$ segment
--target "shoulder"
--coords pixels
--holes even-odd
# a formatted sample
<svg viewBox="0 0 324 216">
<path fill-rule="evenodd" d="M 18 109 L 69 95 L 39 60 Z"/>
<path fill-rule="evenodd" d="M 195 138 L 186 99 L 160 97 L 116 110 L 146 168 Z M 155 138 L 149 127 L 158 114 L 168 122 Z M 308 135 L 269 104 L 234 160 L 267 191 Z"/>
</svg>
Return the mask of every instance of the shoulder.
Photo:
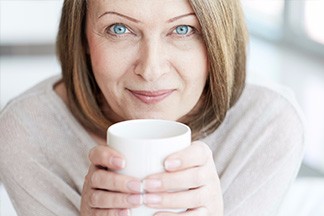
<svg viewBox="0 0 324 216">
<path fill-rule="evenodd" d="M 241 112 L 241 110 L 248 109 L 246 113 L 247 122 L 250 127 L 255 130 L 254 137 L 260 137 L 261 135 L 265 135 L 269 141 L 272 141 L 272 146 L 285 151 L 289 151 L 298 147 L 301 151 L 304 147 L 305 137 L 305 122 L 303 113 L 296 100 L 294 93 L 287 87 L 276 85 L 269 86 L 247 85 L 246 89 L 242 96 L 239 106 L 233 108 L 234 112 L 238 112 L 232 116 L 238 115 L 245 116 Z"/>
<path fill-rule="evenodd" d="M 47 109 L 52 106 L 48 101 L 52 101 L 53 90 L 53 86 L 58 77 L 53 77 L 42 82 L 27 90 L 23 93 L 10 101 L 8 103 L 0 112 L 0 125 L 1 131 L 9 131 L 24 127 L 26 127 L 31 123 L 33 123 L 39 119 L 45 113 L 50 113 L 51 109 Z"/>
<path fill-rule="evenodd" d="M 304 119 L 303 114 L 296 100 L 293 92 L 289 88 L 282 86 L 262 86 L 251 84 L 247 84 L 238 102 L 229 110 L 227 118 L 225 121 L 230 124 L 234 124 L 233 119 L 237 122 L 244 122 L 244 129 L 249 125 L 256 129 L 262 129 L 274 126 L 281 128 L 281 130 L 287 130 L 291 129 L 295 130 L 304 131 Z M 283 126 L 289 126 L 287 127 L 283 128 Z"/>
<path fill-rule="evenodd" d="M 304 123 L 304 117 L 294 97 L 294 94 L 287 88 L 279 86 L 271 87 L 247 84 L 241 96 L 237 102 L 228 112 L 224 121 L 214 133 L 205 138 L 206 143 L 208 144 L 217 156 L 216 161 L 222 160 L 223 165 L 220 165 L 220 170 L 232 161 L 235 157 L 240 161 L 244 160 L 250 161 L 252 157 L 255 161 L 261 160 L 274 161 L 286 160 L 290 154 L 294 154 L 301 160 L 303 154 L 305 134 Z"/>
<path fill-rule="evenodd" d="M 238 102 L 229 112 L 229 118 L 237 116 L 245 117 L 246 121 L 255 126 L 262 127 L 260 128 L 275 126 L 279 127 L 282 131 L 291 129 L 293 130 L 304 131 L 304 117 L 302 112 L 296 100 L 293 92 L 289 88 L 279 85 L 263 86 L 252 84 L 248 84 L 245 88 L 241 97 Z"/>
<path fill-rule="evenodd" d="M 223 192 L 224 194 L 225 211 L 235 214 L 235 212 L 244 212 L 248 215 L 260 215 L 260 209 L 269 209 L 269 211 L 274 211 L 295 178 L 299 169 L 303 157 L 304 147 L 304 123 L 301 111 L 297 104 L 293 94 L 289 89 L 279 86 L 269 86 L 246 85 L 242 95 L 235 105 L 230 109 L 226 118 L 219 128 L 208 138 L 210 143 L 214 143 L 214 156 L 215 164 L 219 173 Z M 273 197 L 276 197 L 277 202 L 273 202 Z"/>
<path fill-rule="evenodd" d="M 35 108 L 36 107 L 38 103 L 35 104 L 30 102 L 34 102 L 40 99 L 45 98 L 49 96 L 54 92 L 53 86 L 62 79 L 61 78 L 60 76 L 53 76 L 42 81 L 35 85 L 9 101 L 1 111 L 0 109 L 0 117 L 2 117 L 9 113 L 13 111 L 13 110 L 18 111 L 18 109 L 23 110 L 26 108 L 25 105 L 35 105 Z"/>
<path fill-rule="evenodd" d="M 299 106 L 296 101 L 295 96 L 291 89 L 287 87 L 276 84 L 268 85 L 269 86 L 252 84 L 247 84 L 236 106 L 231 109 L 238 111 L 242 107 L 248 107 L 257 108 L 258 106 L 262 106 L 275 107 L 279 105 L 283 105 L 291 108 L 291 111 L 296 112 L 297 116 L 301 116 L 301 112 Z"/>
<path fill-rule="evenodd" d="M 304 129 L 304 116 L 294 96 L 294 93 L 289 88 L 282 86 L 262 86 L 251 84 L 247 84 L 241 96 L 235 105 L 229 110 L 225 119 L 217 131 L 224 133 L 243 131 L 245 133 L 252 134 L 255 132 L 264 130 L 268 131 L 274 127 L 278 130 L 282 131 L 282 133 L 290 131 L 300 132 L 300 135 L 303 135 Z"/>
<path fill-rule="evenodd" d="M 5 185 L 16 184 L 20 184 L 33 189 L 30 186 L 37 174 L 41 180 L 46 178 L 47 183 L 51 184 L 61 178 L 72 187 L 82 188 L 82 180 L 87 170 L 89 163 L 87 159 L 87 155 L 90 149 L 94 147 L 95 143 L 73 116 L 65 104 L 52 88 L 58 79 L 51 79 L 43 82 L 14 99 L 1 111 L 0 116 L 0 178 Z M 54 176 L 53 180 L 48 178 Z"/>
<path fill-rule="evenodd" d="M 12 100 L 1 110 L 0 115 L 0 158 L 1 166 L 8 163 L 14 164 L 12 162 L 17 160 L 24 155 L 26 156 L 31 155 L 35 157 L 43 154 L 39 154 L 42 150 L 40 145 L 44 140 L 44 138 L 49 131 L 50 123 L 53 122 L 53 111 L 50 92 L 48 91 L 55 79 L 51 78 L 35 86 Z"/>
</svg>

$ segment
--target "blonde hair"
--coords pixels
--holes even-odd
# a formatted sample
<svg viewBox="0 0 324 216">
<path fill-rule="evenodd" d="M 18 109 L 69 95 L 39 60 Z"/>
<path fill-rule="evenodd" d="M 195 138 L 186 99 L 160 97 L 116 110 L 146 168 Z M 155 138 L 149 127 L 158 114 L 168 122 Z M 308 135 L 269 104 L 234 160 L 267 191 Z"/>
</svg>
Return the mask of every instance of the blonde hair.
<svg viewBox="0 0 324 216">
<path fill-rule="evenodd" d="M 189 0 L 190 3 L 201 25 L 203 39 L 206 45 L 209 65 L 209 76 L 203 93 L 198 103 L 192 112 L 188 113 L 186 124 L 192 128 L 193 139 L 198 139 L 203 135 L 207 135 L 216 130 L 224 119 L 229 108 L 235 104 L 241 94 L 245 84 L 246 64 L 246 53 L 247 33 L 239 0 Z M 63 5 L 61 18 L 57 40 L 57 54 L 61 64 L 63 80 L 67 89 L 69 104 L 71 111 L 81 124 L 89 130 L 99 135 L 104 136 L 110 123 L 109 118 L 105 116 L 101 108 L 101 102 L 102 94 L 94 78 L 89 57 L 87 53 L 87 42 L 85 34 L 85 26 L 87 10 L 87 2 L 82 0 L 65 0 Z"/>
</svg>

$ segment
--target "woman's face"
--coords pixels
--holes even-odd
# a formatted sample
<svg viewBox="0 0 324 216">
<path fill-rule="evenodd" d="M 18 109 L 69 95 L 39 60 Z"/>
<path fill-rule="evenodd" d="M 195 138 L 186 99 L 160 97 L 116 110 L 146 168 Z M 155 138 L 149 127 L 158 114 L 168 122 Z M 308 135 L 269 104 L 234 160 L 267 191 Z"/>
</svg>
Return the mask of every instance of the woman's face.
<svg viewBox="0 0 324 216">
<path fill-rule="evenodd" d="M 172 120 L 178 120 L 192 110 L 199 100 L 205 85 L 208 73 L 206 49 L 201 36 L 199 23 L 187 0 L 94 0 L 90 0 L 89 4 L 86 28 L 86 33 L 94 76 L 107 102 L 105 109 L 107 116 L 117 121 L 126 119 L 145 118 L 156 118 Z"/>
</svg>

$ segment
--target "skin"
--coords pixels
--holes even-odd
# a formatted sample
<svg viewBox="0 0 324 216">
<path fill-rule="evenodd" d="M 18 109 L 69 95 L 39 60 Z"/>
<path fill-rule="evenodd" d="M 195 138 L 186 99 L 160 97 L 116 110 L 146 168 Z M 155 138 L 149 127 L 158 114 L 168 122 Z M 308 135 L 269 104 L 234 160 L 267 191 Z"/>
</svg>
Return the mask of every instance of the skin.
<svg viewBox="0 0 324 216">
<path fill-rule="evenodd" d="M 104 1 L 90 1 L 86 32 L 94 75 L 98 85 L 103 93 L 107 103 L 105 107 L 106 115 L 114 121 L 120 121 L 125 119 L 154 118 L 177 120 L 184 116 L 195 107 L 201 95 L 207 79 L 207 56 L 205 47 L 199 31 L 200 26 L 189 4 L 185 1 L 144 1 L 139 0 L 133 1 L 117 1 L 108 0 Z M 128 30 L 123 34 L 115 34 L 114 29 L 116 22 L 124 25 Z M 187 34 L 177 34 L 175 27 L 181 25 L 191 26 Z M 158 100 L 165 95 L 169 95 L 162 100 Z"/>
<path fill-rule="evenodd" d="M 183 119 L 199 102 L 208 74 L 206 49 L 200 34 L 200 26 L 188 2 L 184 0 L 152 0 L 148 1 L 138 0 L 129 1 L 125 0 L 90 0 L 86 26 L 86 34 L 88 42 L 88 51 L 90 55 L 94 74 L 97 82 L 107 102 L 104 106 L 105 114 L 115 121 L 139 118 L 157 118 L 173 120 Z M 170 215 L 198 215 L 202 216 L 207 215 L 219 216 L 223 215 L 223 202 L 219 179 L 215 167 L 211 151 L 205 143 L 199 141 L 193 142 L 191 146 L 182 151 L 169 156 L 164 162 L 166 172 L 155 174 L 142 180 L 118 174 L 113 172 L 127 166 L 127 161 L 122 155 L 106 146 L 104 139 L 91 134 L 99 145 L 92 149 L 89 155 L 91 164 L 85 179 L 82 193 L 81 206 L 81 216 L 104 215 L 130 215 L 130 209 L 142 205 L 161 209 L 180 208 L 189 210 L 182 213 L 158 212 L 157 216 Z M 66 91 L 62 83 L 56 86 L 56 91 L 67 104 Z M 141 186 L 147 192 L 141 196 Z M 170 194 L 166 191 L 179 191 Z"/>
</svg>

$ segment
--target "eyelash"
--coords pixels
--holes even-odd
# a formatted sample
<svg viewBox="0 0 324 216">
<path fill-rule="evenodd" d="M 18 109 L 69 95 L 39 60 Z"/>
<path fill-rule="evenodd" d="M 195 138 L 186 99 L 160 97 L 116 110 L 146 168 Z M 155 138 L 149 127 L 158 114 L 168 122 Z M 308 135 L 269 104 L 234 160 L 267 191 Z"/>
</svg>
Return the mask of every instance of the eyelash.
<svg viewBox="0 0 324 216">
<path fill-rule="evenodd" d="M 196 33 L 198 31 L 195 28 L 189 25 L 177 25 L 179 26 L 175 26 L 171 33 L 171 34 L 175 33 L 177 36 L 178 37 L 188 37 Z M 189 28 L 187 33 L 185 34 L 180 34 L 176 33 L 177 29 L 178 28 L 180 27 L 187 27 Z"/>
<path fill-rule="evenodd" d="M 117 37 L 124 37 L 128 34 L 132 34 L 133 32 L 129 27 L 124 24 L 120 23 L 116 23 L 109 26 L 105 29 L 105 32 L 112 36 Z M 188 37 L 196 33 L 198 31 L 193 26 L 187 25 L 176 25 L 168 35 L 170 35 L 175 34 L 176 36 L 181 38 Z M 189 28 L 188 32 L 185 34 L 179 34 L 176 32 L 178 27 L 185 27 Z M 118 26 L 124 27 L 126 32 L 120 34 L 116 33 L 115 33 L 113 28 L 117 27 Z"/>
<path fill-rule="evenodd" d="M 129 27 L 128 27 L 125 25 L 121 23 L 117 23 L 113 24 L 107 27 L 105 31 L 107 33 L 112 36 L 117 37 L 124 37 L 126 33 L 127 34 L 132 33 L 132 32 Z M 120 34 L 114 33 L 113 28 L 118 27 L 116 26 L 121 26 L 125 28 L 127 32 L 125 33 Z"/>
</svg>

